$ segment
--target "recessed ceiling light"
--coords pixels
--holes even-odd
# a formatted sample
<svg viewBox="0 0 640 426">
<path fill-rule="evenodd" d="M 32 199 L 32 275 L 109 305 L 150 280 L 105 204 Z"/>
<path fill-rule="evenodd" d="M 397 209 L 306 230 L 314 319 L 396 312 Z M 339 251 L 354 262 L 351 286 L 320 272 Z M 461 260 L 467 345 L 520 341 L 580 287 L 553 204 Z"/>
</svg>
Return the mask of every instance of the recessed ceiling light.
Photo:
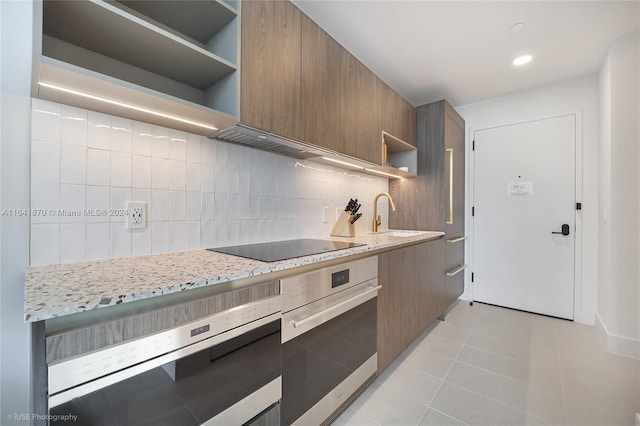
<svg viewBox="0 0 640 426">
<path fill-rule="evenodd" d="M 528 63 L 532 60 L 532 56 L 530 55 L 522 55 L 524 56 L 520 56 L 513 60 L 513 65 L 518 66 L 524 65 Z"/>
<path fill-rule="evenodd" d="M 513 25 L 512 25 L 509 30 L 510 32 L 515 33 L 519 32 L 524 29 L 525 25 L 524 23 L 517 23 Z"/>
</svg>

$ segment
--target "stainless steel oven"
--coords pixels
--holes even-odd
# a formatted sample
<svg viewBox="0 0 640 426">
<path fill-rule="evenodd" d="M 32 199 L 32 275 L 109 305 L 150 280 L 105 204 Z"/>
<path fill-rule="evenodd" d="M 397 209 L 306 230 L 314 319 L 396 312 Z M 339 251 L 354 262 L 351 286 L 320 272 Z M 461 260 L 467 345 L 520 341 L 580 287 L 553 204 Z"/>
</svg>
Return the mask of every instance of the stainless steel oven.
<svg viewBox="0 0 640 426">
<path fill-rule="evenodd" d="M 235 425 L 259 423 L 266 424 L 264 419 L 272 418 L 277 425 L 280 416 L 281 376 L 281 297 L 275 296 L 218 313 L 182 326 L 57 363 L 49 365 L 49 415 L 52 424 L 61 424 L 71 418 L 74 425 L 165 425 L 169 426 L 206 425 Z"/>
<path fill-rule="evenodd" d="M 377 293 L 379 289 L 377 278 L 377 257 L 370 257 L 313 271 L 281 280 L 283 303 L 282 329 L 283 355 L 282 369 L 283 393 L 281 404 L 283 424 L 319 425 L 332 420 L 334 414 L 361 387 L 375 375 L 377 366 L 376 332 L 377 314 Z"/>
</svg>

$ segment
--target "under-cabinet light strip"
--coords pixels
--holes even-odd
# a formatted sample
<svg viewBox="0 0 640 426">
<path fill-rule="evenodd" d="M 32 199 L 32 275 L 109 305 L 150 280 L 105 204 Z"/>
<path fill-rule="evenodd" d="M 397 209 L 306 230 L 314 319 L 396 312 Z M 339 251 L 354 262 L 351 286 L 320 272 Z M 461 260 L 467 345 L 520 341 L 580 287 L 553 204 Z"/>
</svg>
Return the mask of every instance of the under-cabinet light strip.
<svg viewBox="0 0 640 426">
<path fill-rule="evenodd" d="M 97 96 L 67 88 L 43 82 L 39 82 L 39 85 L 56 90 L 94 100 L 130 109 L 165 118 L 196 126 L 215 131 L 219 128 L 212 126 L 196 122 L 175 116 L 148 109 L 125 103 Z"/>
<path fill-rule="evenodd" d="M 367 168 L 365 168 L 365 170 L 371 172 L 387 176 L 395 178 L 402 178 L 402 176 L 396 175 L 389 173 L 376 170 Z"/>
<path fill-rule="evenodd" d="M 365 168 L 351 163 L 350 163 L 335 159 L 328 157 L 321 157 L 322 159 L 333 162 L 339 164 L 354 168 L 359 169 L 363 169 Z"/>
</svg>

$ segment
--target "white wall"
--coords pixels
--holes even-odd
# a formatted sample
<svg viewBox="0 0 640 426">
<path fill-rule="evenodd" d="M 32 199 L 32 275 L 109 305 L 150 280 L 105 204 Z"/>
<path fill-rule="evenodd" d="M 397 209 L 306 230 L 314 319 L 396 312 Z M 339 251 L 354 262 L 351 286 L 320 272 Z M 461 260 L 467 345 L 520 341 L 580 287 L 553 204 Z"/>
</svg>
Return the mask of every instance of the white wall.
<svg viewBox="0 0 640 426">
<path fill-rule="evenodd" d="M 208 138 L 41 100 L 34 98 L 32 118 L 31 206 L 46 215 L 32 216 L 31 235 L 31 266 L 161 253 L 314 236 L 327 236 L 335 222 L 335 208 L 344 208 L 349 198 L 359 198 L 364 215 L 356 224 L 358 233 L 369 231 L 373 199 L 377 193 L 388 191 L 387 179 L 354 173 L 308 161 L 302 161 Z M 148 225 L 146 229 L 126 230 L 125 216 L 107 210 L 126 209 L 127 200 L 147 202 Z M 86 216 L 84 210 L 106 210 L 106 215 Z M 328 223 L 322 223 L 322 207 L 328 207 Z M 381 211 L 385 218 L 386 204 L 380 203 Z"/>
<path fill-rule="evenodd" d="M 465 118 L 467 130 L 467 171 L 467 203 L 472 206 L 473 170 L 471 139 L 475 130 L 577 112 L 577 123 L 583 125 L 577 129 L 577 167 L 578 175 L 582 175 L 582 181 L 577 182 L 577 199 L 583 203 L 583 210 L 578 212 L 576 220 L 576 259 L 577 265 L 576 282 L 575 321 L 593 324 L 595 319 L 597 292 L 598 242 L 598 116 L 598 80 L 596 75 L 577 79 L 457 107 L 456 110 Z M 467 260 L 471 266 L 473 261 L 473 254 L 470 250 L 473 245 L 472 219 L 468 213 L 466 233 L 469 237 Z M 468 268 L 466 283 L 465 297 L 470 298 L 470 274 L 473 268 Z"/>
<path fill-rule="evenodd" d="M 32 20 L 32 3 L 28 1 L 0 1 L 0 209 L 20 209 L 29 207 L 29 134 Z M 16 420 L 15 416 L 31 414 L 30 401 L 30 358 L 29 329 L 23 320 L 24 290 L 25 269 L 28 263 L 28 240 L 29 222 L 26 216 L 21 217 L 2 215 L 0 230 L 0 425 L 28 424 L 27 420 Z"/>
<path fill-rule="evenodd" d="M 599 244 L 601 249 L 599 260 L 598 324 L 608 349 L 613 352 L 640 357 L 640 272 L 637 267 L 640 256 L 640 199 L 637 189 L 640 185 L 639 159 L 639 77 L 640 73 L 637 34 L 613 42 L 600 73 L 600 144 L 599 154 L 600 174 L 600 221 Z"/>
</svg>

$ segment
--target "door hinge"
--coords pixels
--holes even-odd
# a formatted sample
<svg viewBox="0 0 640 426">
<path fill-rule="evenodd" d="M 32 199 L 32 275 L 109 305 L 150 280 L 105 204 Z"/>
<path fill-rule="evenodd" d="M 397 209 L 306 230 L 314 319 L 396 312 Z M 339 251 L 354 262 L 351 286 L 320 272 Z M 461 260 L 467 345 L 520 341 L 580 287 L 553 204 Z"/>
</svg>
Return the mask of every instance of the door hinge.
<svg viewBox="0 0 640 426">
<path fill-rule="evenodd" d="M 472 271 L 471 276 L 471 281 L 473 284 L 474 280 L 474 274 Z"/>
<path fill-rule="evenodd" d="M 475 216 L 475 208 L 473 205 L 472 210 L 472 217 Z"/>
<path fill-rule="evenodd" d="M 473 140 L 472 143 L 472 151 L 475 151 L 475 140 Z"/>
<path fill-rule="evenodd" d="M 576 205 L 576 210 L 582 210 L 582 204 L 581 202 L 577 202 Z"/>
</svg>

